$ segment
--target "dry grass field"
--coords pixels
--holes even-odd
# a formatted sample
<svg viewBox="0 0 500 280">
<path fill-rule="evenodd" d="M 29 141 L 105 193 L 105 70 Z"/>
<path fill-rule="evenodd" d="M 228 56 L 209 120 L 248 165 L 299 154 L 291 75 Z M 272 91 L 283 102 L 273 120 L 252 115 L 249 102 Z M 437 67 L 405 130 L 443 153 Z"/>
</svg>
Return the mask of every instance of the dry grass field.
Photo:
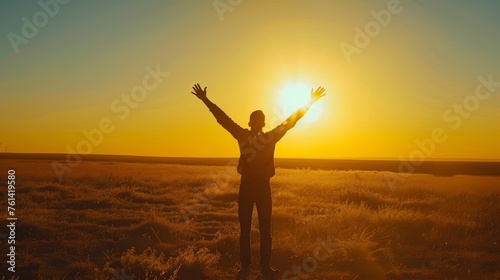
<svg viewBox="0 0 500 280">
<path fill-rule="evenodd" d="M 0 272 L 4 279 L 234 279 L 238 268 L 238 237 L 237 196 L 239 177 L 233 167 L 113 162 L 84 162 L 67 175 L 63 183 L 58 182 L 48 160 L 1 160 L 2 183 L 5 187 L 6 168 L 15 167 L 17 178 L 17 277 L 9 276 L 5 262 L 6 242 L 2 238 Z M 500 279 L 500 177 L 458 175 L 445 177 L 421 174 L 409 175 L 402 183 L 392 188 L 386 182 L 387 172 L 363 171 L 336 171 L 297 169 L 277 169 L 277 175 L 271 180 L 273 199 L 273 265 L 285 273 L 283 279 Z M 258 264 L 259 249 L 257 220 L 254 212 L 252 239 L 254 263 Z M 4 187 L 0 199 L 6 208 L 7 193 Z M 249 279 L 258 279 L 258 265 Z M 6 221 L 6 211 L 2 210 L 0 219 Z M 7 229 L 3 225 L 0 233 L 5 235 Z"/>
</svg>

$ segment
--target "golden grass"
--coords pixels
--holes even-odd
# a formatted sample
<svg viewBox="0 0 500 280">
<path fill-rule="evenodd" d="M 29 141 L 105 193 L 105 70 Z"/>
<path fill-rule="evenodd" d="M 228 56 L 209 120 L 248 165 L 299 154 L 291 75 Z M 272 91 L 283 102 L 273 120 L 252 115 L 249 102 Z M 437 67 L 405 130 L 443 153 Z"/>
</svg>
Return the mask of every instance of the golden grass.
<svg viewBox="0 0 500 280">
<path fill-rule="evenodd" d="M 11 161 L 8 165 L 15 166 L 18 179 L 17 197 L 18 207 L 18 268 L 20 279 L 115 279 L 122 274 L 133 275 L 137 279 L 234 279 L 238 268 L 238 242 L 237 195 L 239 178 L 233 168 L 205 166 L 187 166 L 168 164 L 85 162 L 65 176 L 65 182 L 60 184 L 52 171 L 49 161 Z M 328 258 L 318 263 L 317 269 L 307 275 L 312 279 L 500 279 L 500 226 L 498 222 L 500 211 L 500 179 L 496 177 L 411 175 L 400 185 L 392 189 L 388 186 L 384 172 L 334 171 L 278 169 L 272 181 L 273 204 L 273 265 L 284 271 L 291 269 L 292 265 L 301 266 L 305 258 L 312 257 L 320 239 L 330 238 L 336 247 L 328 252 Z M 252 247 L 254 263 L 258 264 L 258 236 L 257 217 L 255 212 L 252 233 Z M 6 201 L 6 192 L 1 192 L 0 199 Z M 6 271 L 6 263 L 1 263 L 0 270 Z M 256 270 L 249 279 L 258 279 Z"/>
</svg>

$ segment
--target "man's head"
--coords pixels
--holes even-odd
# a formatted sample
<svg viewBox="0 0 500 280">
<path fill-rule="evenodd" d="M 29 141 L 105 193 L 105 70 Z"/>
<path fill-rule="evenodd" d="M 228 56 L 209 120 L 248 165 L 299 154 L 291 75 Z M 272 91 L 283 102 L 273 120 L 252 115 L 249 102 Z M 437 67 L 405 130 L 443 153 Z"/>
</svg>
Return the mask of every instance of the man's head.
<svg viewBox="0 0 500 280">
<path fill-rule="evenodd" d="M 248 124 L 252 130 L 261 130 L 265 125 L 265 117 L 264 113 L 260 110 L 258 110 L 251 113 L 249 122 Z"/>
</svg>

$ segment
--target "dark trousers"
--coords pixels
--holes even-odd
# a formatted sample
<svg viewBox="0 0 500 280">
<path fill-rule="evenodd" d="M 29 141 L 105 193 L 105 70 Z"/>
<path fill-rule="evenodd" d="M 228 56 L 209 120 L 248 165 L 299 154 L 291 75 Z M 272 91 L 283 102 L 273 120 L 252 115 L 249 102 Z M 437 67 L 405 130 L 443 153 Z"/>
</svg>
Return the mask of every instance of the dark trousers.
<svg viewBox="0 0 500 280">
<path fill-rule="evenodd" d="M 260 241 L 260 262 L 263 267 L 269 267 L 271 258 L 271 225 L 272 203 L 270 188 L 270 178 L 254 178 L 242 175 L 238 199 L 238 214 L 240 225 L 240 259 L 243 266 L 251 264 L 250 234 L 253 208 L 254 204 L 256 205 L 259 223 Z"/>
</svg>

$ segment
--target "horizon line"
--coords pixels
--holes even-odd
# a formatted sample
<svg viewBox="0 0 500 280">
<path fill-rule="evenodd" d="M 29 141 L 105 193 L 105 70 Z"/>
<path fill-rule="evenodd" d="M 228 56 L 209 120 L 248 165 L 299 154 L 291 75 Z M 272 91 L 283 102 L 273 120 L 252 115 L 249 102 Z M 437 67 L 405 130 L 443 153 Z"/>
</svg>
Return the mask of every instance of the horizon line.
<svg viewBox="0 0 500 280">
<path fill-rule="evenodd" d="M 123 154 L 109 154 L 91 153 L 93 154 L 80 155 L 84 157 L 101 156 L 114 157 L 126 157 L 149 158 L 182 159 L 236 159 L 239 157 L 215 156 L 202 157 L 200 156 L 159 156 L 145 155 Z M 349 157 L 327 158 L 308 158 L 286 157 L 275 157 L 275 159 L 282 160 L 341 160 L 364 161 L 404 161 L 399 158 L 389 157 Z M 500 159 L 465 158 L 427 158 L 422 161 L 424 162 L 428 161 L 437 162 L 500 162 Z M 69 154 L 67 153 L 34 152 L 7 152 L 1 153 L 0 151 L 0 160 L 4 154 L 12 156 L 19 155 L 31 155 L 64 156 Z M 404 160 L 408 161 L 410 160 L 406 159 Z"/>
</svg>

